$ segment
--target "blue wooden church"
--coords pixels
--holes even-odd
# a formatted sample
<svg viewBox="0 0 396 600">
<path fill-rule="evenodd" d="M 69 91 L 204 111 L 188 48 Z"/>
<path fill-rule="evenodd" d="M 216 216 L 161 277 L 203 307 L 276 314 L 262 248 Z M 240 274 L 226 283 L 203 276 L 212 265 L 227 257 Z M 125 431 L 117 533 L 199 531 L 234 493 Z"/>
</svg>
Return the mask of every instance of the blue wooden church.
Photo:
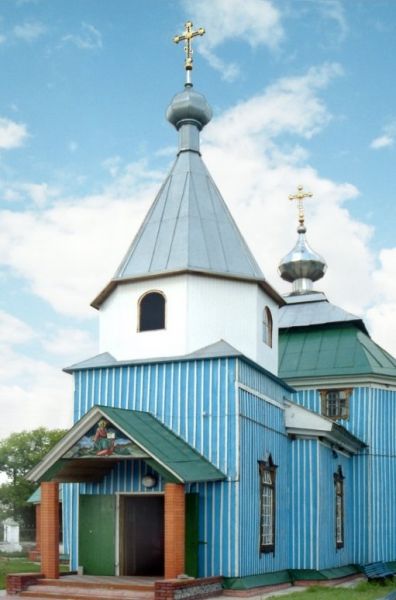
<svg viewBox="0 0 396 600">
<path fill-rule="evenodd" d="M 56 576 L 56 519 L 57 485 L 63 484 L 63 539 L 72 569 L 82 568 L 86 574 L 175 578 L 184 573 L 193 577 L 224 576 L 226 587 L 239 589 L 297 580 L 338 578 L 356 573 L 356 565 L 377 560 L 396 561 L 396 505 L 392 500 L 396 486 L 396 361 L 372 341 L 363 321 L 331 303 L 312 286 L 326 271 L 325 261 L 308 246 L 302 208 L 300 214 L 297 245 L 280 263 L 280 275 L 293 285 L 291 293 L 284 298 L 269 284 L 243 238 L 202 159 L 200 151 L 200 132 L 211 119 L 211 109 L 204 97 L 191 86 L 191 63 L 186 85 L 171 101 L 166 117 L 178 132 L 179 143 L 176 160 L 111 282 L 98 295 L 91 305 L 98 310 L 100 329 L 100 354 L 65 370 L 74 378 L 74 427 L 31 473 L 29 478 L 42 483 L 42 543 L 43 571 L 50 577 Z M 300 187 L 296 197 L 301 204 L 304 193 Z"/>
</svg>

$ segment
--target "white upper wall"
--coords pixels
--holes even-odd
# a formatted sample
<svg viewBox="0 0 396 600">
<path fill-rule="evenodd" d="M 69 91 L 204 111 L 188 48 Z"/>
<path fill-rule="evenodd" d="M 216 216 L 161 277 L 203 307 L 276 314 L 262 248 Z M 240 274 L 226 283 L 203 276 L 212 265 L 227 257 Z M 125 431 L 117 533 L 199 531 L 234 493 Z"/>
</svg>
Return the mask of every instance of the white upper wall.
<svg viewBox="0 0 396 600">
<path fill-rule="evenodd" d="M 245 355 L 276 375 L 278 370 L 278 308 L 275 302 L 255 283 L 201 276 L 190 275 L 188 285 L 187 331 L 189 352 L 223 339 Z M 265 306 L 270 309 L 274 321 L 272 349 L 263 340 L 263 332 L 262 319 Z"/>
<path fill-rule="evenodd" d="M 99 312 L 100 336 L 100 352 L 110 352 L 117 360 L 128 360 L 185 355 L 223 339 L 245 355 L 276 375 L 278 370 L 278 306 L 255 282 L 246 282 L 192 274 L 183 274 L 132 282 L 118 285 L 102 305 Z M 166 297 L 165 329 L 149 331 L 138 332 L 139 299 L 149 291 L 159 291 Z M 273 343 L 271 348 L 263 340 L 263 313 L 266 305 L 270 309 L 273 319 Z"/>
</svg>

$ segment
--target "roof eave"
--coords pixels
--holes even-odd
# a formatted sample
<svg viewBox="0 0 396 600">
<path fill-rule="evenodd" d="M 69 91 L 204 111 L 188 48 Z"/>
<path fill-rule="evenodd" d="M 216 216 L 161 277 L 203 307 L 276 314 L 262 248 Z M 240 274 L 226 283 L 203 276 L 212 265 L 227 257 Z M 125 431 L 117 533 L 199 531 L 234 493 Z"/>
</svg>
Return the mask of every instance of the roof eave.
<svg viewBox="0 0 396 600">
<path fill-rule="evenodd" d="M 290 384 L 283 379 L 271 372 L 243 354 L 240 354 L 235 357 L 252 366 L 264 374 L 283 388 L 290 393 L 294 394 L 296 391 Z"/>
<path fill-rule="evenodd" d="M 104 302 L 118 285 L 124 285 L 130 283 L 159 278 L 162 278 L 187 274 L 239 281 L 243 281 L 258 284 L 280 307 L 286 304 L 283 297 L 264 279 L 260 279 L 236 274 L 220 273 L 197 269 L 188 268 L 172 271 L 148 273 L 131 277 L 115 279 L 111 280 L 95 298 L 90 305 L 94 308 L 98 310 Z"/>
<path fill-rule="evenodd" d="M 363 372 L 361 373 L 347 374 L 320 374 L 322 375 L 314 374 L 304 375 L 300 377 L 293 375 L 283 375 L 282 378 L 291 386 L 297 390 L 303 388 L 313 388 L 317 389 L 329 386 L 352 385 L 359 386 L 382 385 L 388 388 L 396 388 L 396 379 L 394 375 Z"/>
<path fill-rule="evenodd" d="M 317 329 L 327 329 L 332 328 L 354 326 L 364 333 L 370 338 L 370 335 L 363 320 L 357 317 L 356 319 L 347 320 L 331 321 L 325 321 L 313 323 L 284 326 L 280 325 L 279 328 L 279 332 L 288 332 L 293 330 L 300 331 L 298 330 Z"/>
<path fill-rule="evenodd" d="M 329 418 L 296 403 L 292 401 L 288 401 L 284 404 L 286 409 L 285 413 L 286 429 L 289 435 L 300 437 L 314 437 L 320 439 L 326 439 L 330 444 L 334 444 L 346 450 L 351 453 L 355 454 L 367 446 L 364 442 L 352 434 L 343 427 Z"/>
</svg>

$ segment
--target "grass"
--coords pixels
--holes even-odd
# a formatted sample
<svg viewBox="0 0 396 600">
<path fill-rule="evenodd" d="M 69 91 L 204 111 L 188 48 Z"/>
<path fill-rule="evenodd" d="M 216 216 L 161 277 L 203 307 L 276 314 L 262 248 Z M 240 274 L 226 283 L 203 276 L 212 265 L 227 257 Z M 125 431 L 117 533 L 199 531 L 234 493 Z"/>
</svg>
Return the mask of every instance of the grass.
<svg viewBox="0 0 396 600">
<path fill-rule="evenodd" d="M 0 589 L 5 589 L 6 581 L 6 575 L 10 573 L 40 572 L 40 563 L 37 563 L 29 561 L 25 558 L 4 557 L 0 557 Z M 68 567 L 61 565 L 60 568 L 61 571 L 68 571 Z"/>
<path fill-rule="evenodd" d="M 390 592 L 396 589 L 396 582 L 388 582 L 384 584 L 375 583 L 361 582 L 355 587 L 351 588 L 337 587 L 329 587 L 313 586 L 302 592 L 297 592 L 281 596 L 281 598 L 297 600 L 378 600 L 383 598 Z M 272 599 L 277 600 L 276 596 L 270 596 L 268 600 Z"/>
</svg>

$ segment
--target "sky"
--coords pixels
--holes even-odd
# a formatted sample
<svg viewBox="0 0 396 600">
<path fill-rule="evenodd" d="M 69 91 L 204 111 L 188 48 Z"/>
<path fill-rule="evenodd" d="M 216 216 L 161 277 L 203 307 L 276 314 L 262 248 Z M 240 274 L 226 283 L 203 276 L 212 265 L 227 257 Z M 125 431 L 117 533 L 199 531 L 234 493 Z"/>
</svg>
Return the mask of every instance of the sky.
<svg viewBox="0 0 396 600">
<path fill-rule="evenodd" d="M 280 279 L 276 267 L 296 242 L 297 207 L 287 199 L 300 183 L 314 195 L 305 204 L 308 243 L 328 262 L 327 274 L 314 288 L 325 292 L 330 301 L 364 318 L 374 341 L 396 355 L 396 80 L 396 4 L 395 0 L 97 0 L 0 0 L 0 407 L 0 440 L 13 432 L 38 427 L 70 427 L 72 415 L 72 379 L 61 368 L 98 354 L 98 312 L 89 304 L 111 279 L 176 155 L 177 134 L 165 118 L 166 107 L 184 83 L 183 48 L 171 42 L 174 35 L 183 32 L 186 19 L 207 30 L 194 44 L 193 86 L 206 96 L 215 115 L 201 135 L 203 158 L 267 279 L 280 293 L 290 292 L 290 285 Z"/>
</svg>

